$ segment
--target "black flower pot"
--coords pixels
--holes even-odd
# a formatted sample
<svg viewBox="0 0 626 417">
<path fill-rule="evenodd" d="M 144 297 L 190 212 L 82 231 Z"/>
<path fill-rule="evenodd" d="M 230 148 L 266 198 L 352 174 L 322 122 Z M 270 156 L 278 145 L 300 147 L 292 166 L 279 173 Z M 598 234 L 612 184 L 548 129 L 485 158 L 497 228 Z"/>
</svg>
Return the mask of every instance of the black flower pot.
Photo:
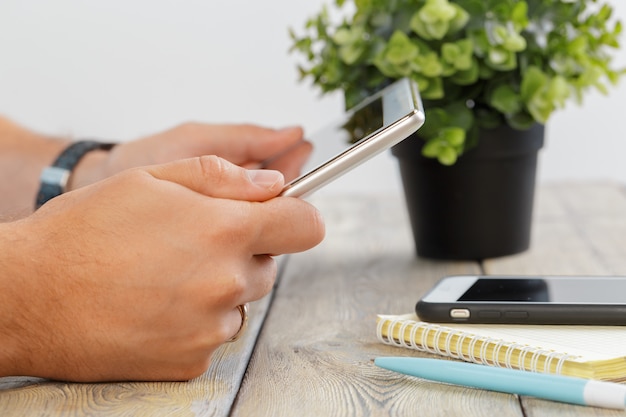
<svg viewBox="0 0 626 417">
<path fill-rule="evenodd" d="M 443 166 L 436 160 L 423 157 L 421 151 L 424 141 L 416 136 L 407 139 L 394 147 L 391 151 L 398 161 L 418 256 L 437 259 L 477 260 L 514 254 L 528 249 L 530 242 L 531 226 L 538 152 L 544 141 L 544 126 L 536 125 L 525 131 L 515 130 L 506 126 L 480 132 L 478 145 L 461 156 L 454 166 Z"/>
</svg>

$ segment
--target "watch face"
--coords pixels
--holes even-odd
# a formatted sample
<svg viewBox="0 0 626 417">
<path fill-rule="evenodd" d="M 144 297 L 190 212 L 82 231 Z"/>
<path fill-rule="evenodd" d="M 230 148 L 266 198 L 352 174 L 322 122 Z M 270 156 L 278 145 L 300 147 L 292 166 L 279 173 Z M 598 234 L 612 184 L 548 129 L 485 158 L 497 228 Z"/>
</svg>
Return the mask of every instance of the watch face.
<svg viewBox="0 0 626 417">
<path fill-rule="evenodd" d="M 40 179 L 41 183 L 56 186 L 61 188 L 62 192 L 65 192 L 67 184 L 71 171 L 67 169 L 55 166 L 53 166 L 44 168 L 41 174 Z"/>
</svg>

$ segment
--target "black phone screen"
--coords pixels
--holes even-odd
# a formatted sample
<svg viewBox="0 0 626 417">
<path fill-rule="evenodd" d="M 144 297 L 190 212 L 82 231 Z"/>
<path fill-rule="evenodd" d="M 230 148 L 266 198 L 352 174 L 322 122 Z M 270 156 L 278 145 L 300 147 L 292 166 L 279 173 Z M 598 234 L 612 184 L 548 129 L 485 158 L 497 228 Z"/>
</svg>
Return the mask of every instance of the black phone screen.
<svg viewBox="0 0 626 417">
<path fill-rule="evenodd" d="M 626 278 L 612 277 L 546 277 L 544 278 L 480 278 L 457 300 L 468 302 L 512 302 L 535 303 L 556 303 L 563 304 L 567 303 L 586 304 L 626 304 Z"/>
<path fill-rule="evenodd" d="M 303 172 L 307 172 L 319 166 L 344 152 L 347 149 L 385 126 L 383 111 L 383 99 L 379 97 L 352 111 L 347 119 L 342 119 L 330 124 L 323 129 L 317 131 L 307 138 L 313 145 L 313 149 L 308 161 L 303 168 Z"/>
</svg>

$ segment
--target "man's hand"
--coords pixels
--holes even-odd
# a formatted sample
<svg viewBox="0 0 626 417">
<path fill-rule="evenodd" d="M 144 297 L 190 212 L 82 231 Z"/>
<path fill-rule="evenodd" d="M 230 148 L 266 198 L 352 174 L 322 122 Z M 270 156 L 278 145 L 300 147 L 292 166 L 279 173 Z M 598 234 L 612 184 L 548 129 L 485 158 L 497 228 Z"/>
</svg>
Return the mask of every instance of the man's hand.
<svg viewBox="0 0 626 417">
<path fill-rule="evenodd" d="M 281 173 L 271 170 L 249 171 L 212 155 L 125 171 L 108 179 L 60 196 L 50 201 L 34 214 L 17 222 L 0 224 L 0 365 L 0 375 L 28 375 L 76 381 L 135 380 L 186 380 L 202 374 L 207 368 L 214 350 L 235 334 L 241 325 L 241 318 L 236 306 L 263 297 L 271 290 L 276 274 L 276 264 L 270 255 L 306 250 L 320 242 L 325 231 L 318 211 L 302 200 L 277 196 L 285 182 Z M 249 145 L 244 149 L 227 155 L 242 165 L 263 158 L 265 154 Z"/>
<path fill-rule="evenodd" d="M 70 184 L 73 189 L 92 183 L 128 168 L 169 162 L 174 160 L 206 155 L 216 155 L 244 168 L 260 168 L 264 161 L 277 155 L 282 157 L 274 159 L 272 164 L 264 168 L 280 170 L 288 181 L 296 177 L 310 153 L 311 144 L 303 140 L 302 128 L 295 127 L 278 130 L 251 125 L 216 125 L 196 123 L 186 123 L 170 130 L 133 141 L 119 144 L 110 152 L 92 152 L 78 165 Z"/>
</svg>

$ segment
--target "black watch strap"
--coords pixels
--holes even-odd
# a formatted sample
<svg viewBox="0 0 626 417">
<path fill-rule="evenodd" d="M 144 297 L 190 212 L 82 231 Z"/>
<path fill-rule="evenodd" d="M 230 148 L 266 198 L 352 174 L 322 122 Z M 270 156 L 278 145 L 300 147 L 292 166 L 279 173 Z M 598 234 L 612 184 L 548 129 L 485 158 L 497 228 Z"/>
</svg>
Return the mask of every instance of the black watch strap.
<svg viewBox="0 0 626 417">
<path fill-rule="evenodd" d="M 70 175 L 74 168 L 85 154 L 94 150 L 109 150 L 116 144 L 87 140 L 73 142 L 60 154 L 51 166 L 47 167 L 42 171 L 40 179 L 41 183 L 36 199 L 35 209 L 37 209 L 47 201 L 65 192 Z"/>
</svg>

